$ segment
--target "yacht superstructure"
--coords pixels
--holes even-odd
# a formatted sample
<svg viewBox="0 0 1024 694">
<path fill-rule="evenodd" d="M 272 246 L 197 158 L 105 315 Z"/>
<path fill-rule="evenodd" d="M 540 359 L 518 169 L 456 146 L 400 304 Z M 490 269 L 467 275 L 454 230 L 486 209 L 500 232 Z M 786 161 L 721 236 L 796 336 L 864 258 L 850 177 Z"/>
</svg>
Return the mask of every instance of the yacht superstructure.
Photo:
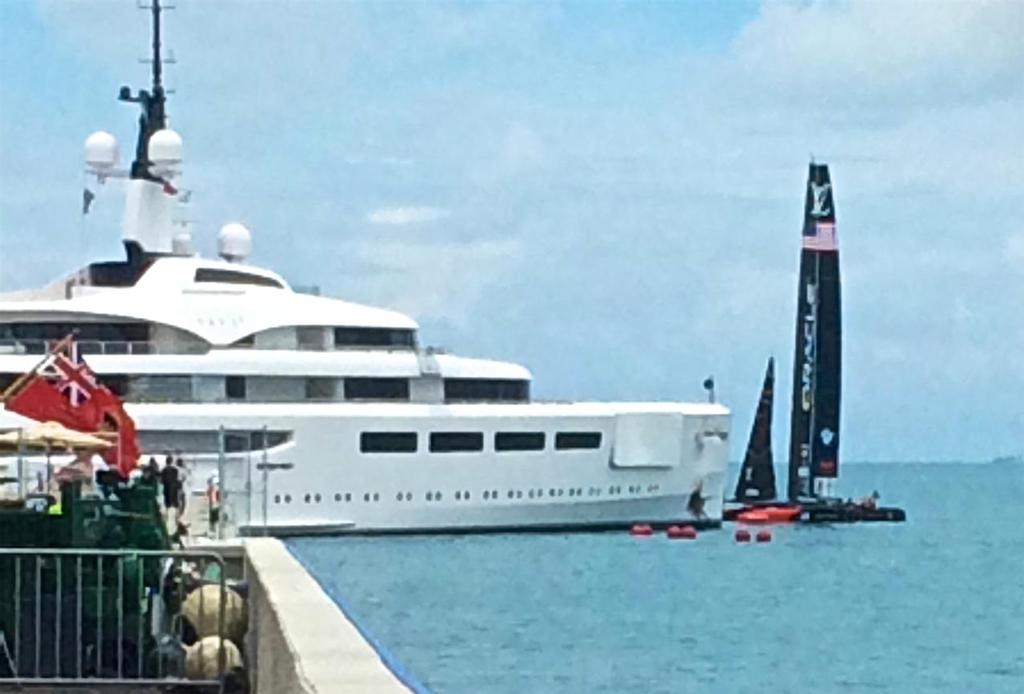
<svg viewBox="0 0 1024 694">
<path fill-rule="evenodd" d="M 463 357 L 420 347 L 417 323 L 401 313 L 296 291 L 278 274 L 245 263 L 252 243 L 248 231 L 238 223 L 223 226 L 218 239 L 221 259 L 194 256 L 174 219 L 181 162 L 181 138 L 167 127 L 159 57 L 159 2 L 154 1 L 154 85 L 136 95 L 122 87 L 121 98 L 142 106 L 139 140 L 127 180 L 123 236 L 126 260 L 92 264 L 42 288 L 0 294 L 0 389 L 33 367 L 52 343 L 75 331 L 80 351 L 103 382 L 123 397 L 137 425 L 144 457 L 178 451 L 198 468 L 192 479 L 198 487 L 219 468 L 232 522 L 242 533 L 386 532 L 611 527 L 637 522 L 719 524 L 730 427 L 728 409 L 713 403 L 543 403 L 530 400 L 531 372 L 518 364 Z M 101 178 L 118 177 L 116 143 L 106 133 L 93 134 L 85 144 L 89 171 Z M 0 431 L 26 425 L 25 419 L 3 410 Z"/>
</svg>

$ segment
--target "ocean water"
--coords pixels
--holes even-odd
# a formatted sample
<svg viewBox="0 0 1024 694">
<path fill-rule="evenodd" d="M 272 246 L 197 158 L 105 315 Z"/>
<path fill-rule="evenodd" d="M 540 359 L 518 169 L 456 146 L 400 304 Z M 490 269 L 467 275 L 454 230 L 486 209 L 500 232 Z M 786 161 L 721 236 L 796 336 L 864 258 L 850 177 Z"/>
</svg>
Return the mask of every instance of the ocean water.
<svg viewBox="0 0 1024 694">
<path fill-rule="evenodd" d="M 938 464 L 846 464 L 840 488 L 852 495 L 879 489 L 883 502 L 904 506 L 909 514 L 906 524 L 775 527 L 772 544 L 735 544 L 730 524 L 690 542 L 633 538 L 624 533 L 312 539 L 288 543 L 321 583 L 342 597 L 353 616 L 432 692 L 448 694 L 543 692 L 675 693 L 686 692 L 945 692 L 1024 693 L 1024 465 Z"/>
</svg>

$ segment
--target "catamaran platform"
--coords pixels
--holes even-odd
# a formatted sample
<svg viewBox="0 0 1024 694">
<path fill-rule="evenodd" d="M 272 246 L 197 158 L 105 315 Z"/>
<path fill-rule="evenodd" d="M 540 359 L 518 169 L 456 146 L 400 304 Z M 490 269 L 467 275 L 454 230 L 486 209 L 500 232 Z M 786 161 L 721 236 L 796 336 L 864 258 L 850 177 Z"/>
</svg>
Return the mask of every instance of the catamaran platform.
<svg viewBox="0 0 1024 694">
<path fill-rule="evenodd" d="M 868 522 L 903 522 L 907 519 L 904 509 L 896 507 L 877 507 L 873 508 L 855 503 L 821 503 L 817 504 L 802 505 L 802 511 L 799 522 L 810 523 L 845 523 Z"/>
</svg>

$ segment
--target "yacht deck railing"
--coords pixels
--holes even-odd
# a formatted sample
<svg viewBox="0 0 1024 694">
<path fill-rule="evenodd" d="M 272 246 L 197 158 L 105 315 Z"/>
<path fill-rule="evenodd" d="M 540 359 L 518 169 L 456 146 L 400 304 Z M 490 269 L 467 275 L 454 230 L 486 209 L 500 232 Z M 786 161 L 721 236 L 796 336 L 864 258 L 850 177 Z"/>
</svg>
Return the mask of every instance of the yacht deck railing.
<svg viewBox="0 0 1024 694">
<path fill-rule="evenodd" d="M 80 354 L 87 355 L 91 354 L 114 355 L 146 355 L 162 353 L 189 354 L 198 354 L 206 352 L 208 347 L 201 345 L 177 345 L 174 350 L 160 349 L 154 341 L 115 341 L 79 340 L 76 342 Z M 18 354 L 43 355 L 49 352 L 61 340 L 27 339 L 9 339 L 0 339 L 0 354 Z"/>
<path fill-rule="evenodd" d="M 186 354 L 205 354 L 212 349 L 240 349 L 258 351 L 280 351 L 285 350 L 327 352 L 383 351 L 388 352 L 412 352 L 426 356 L 447 353 L 443 348 L 432 348 L 420 349 L 405 345 L 326 345 L 322 343 L 309 341 L 301 341 L 293 345 L 263 345 L 257 346 L 253 343 L 240 341 L 225 347 L 220 347 L 203 344 L 177 344 L 172 348 L 160 345 L 153 341 L 119 341 L 77 340 L 79 354 L 122 355 Z M 44 355 L 61 340 L 2 338 L 0 342 L 0 355 Z"/>
</svg>

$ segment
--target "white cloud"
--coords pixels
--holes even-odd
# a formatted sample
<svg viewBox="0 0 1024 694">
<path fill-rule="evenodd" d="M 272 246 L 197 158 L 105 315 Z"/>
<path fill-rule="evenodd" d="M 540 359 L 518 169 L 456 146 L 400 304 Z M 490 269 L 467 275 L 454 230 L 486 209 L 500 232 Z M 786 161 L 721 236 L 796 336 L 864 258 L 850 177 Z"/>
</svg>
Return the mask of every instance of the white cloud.
<svg viewBox="0 0 1024 694">
<path fill-rule="evenodd" d="M 367 214 L 366 220 L 374 224 L 399 225 L 413 224 L 436 221 L 450 216 L 450 211 L 445 209 L 426 206 L 413 206 L 407 207 L 402 207 L 378 209 Z"/>
<path fill-rule="evenodd" d="M 404 240 L 396 241 L 358 243 L 354 249 L 354 260 L 377 266 L 377 273 L 359 279 L 360 299 L 370 303 L 394 307 L 422 320 L 443 321 L 462 328 L 468 327 L 479 302 L 492 290 L 518 274 L 522 252 L 520 242 L 513 240 L 490 240 L 465 243 L 427 243 Z"/>
<path fill-rule="evenodd" d="M 1014 0 L 959 2 L 880 2 L 868 0 L 850 0 L 846 2 L 800 2 L 772 0 L 765 2 L 758 17 L 739 32 L 732 45 L 733 64 L 747 79 L 747 86 L 785 98 L 795 97 L 839 109 L 866 99 L 889 103 L 986 101 L 1009 92 L 1020 93 L 1024 82 L 1019 78 L 1024 65 L 1024 3 Z"/>
<path fill-rule="evenodd" d="M 1005 257 L 1018 272 L 1024 272 L 1024 232 L 1010 234 L 1006 240 L 1004 246 L 1004 251 Z"/>
</svg>

